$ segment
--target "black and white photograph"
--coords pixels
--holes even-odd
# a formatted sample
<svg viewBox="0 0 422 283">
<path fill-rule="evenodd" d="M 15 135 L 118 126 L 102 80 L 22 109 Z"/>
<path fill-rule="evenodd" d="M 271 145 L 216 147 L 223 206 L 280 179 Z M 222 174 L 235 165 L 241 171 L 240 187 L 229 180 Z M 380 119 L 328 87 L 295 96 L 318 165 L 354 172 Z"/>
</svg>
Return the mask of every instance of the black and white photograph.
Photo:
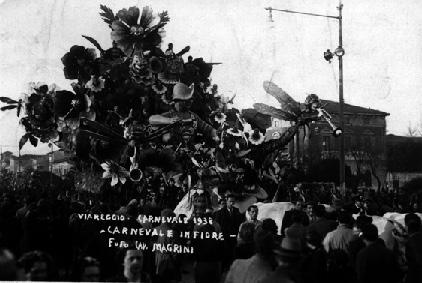
<svg viewBox="0 0 422 283">
<path fill-rule="evenodd" d="M 0 0 L 0 281 L 184 283 L 422 283 L 422 16 L 422 2 L 417 0 L 213 0 Z"/>
</svg>

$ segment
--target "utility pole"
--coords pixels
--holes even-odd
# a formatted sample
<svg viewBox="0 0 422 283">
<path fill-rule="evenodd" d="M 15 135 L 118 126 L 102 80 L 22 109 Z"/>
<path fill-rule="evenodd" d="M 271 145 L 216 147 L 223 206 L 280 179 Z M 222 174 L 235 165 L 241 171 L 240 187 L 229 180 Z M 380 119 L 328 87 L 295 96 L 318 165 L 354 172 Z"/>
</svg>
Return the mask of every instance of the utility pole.
<svg viewBox="0 0 422 283">
<path fill-rule="evenodd" d="M 343 84 L 343 59 L 344 52 L 342 38 L 342 13 L 343 5 L 341 0 L 339 0 L 339 8 L 338 6 L 339 14 L 339 48 L 338 46 L 339 53 L 335 52 L 338 57 L 339 63 L 339 117 L 340 127 L 344 130 L 344 107 Z M 340 135 L 340 152 L 339 156 L 340 166 L 340 172 L 339 176 L 340 180 L 340 189 L 342 193 L 345 193 L 345 160 L 344 139 L 344 135 Z"/>
<path fill-rule="evenodd" d="M 342 57 L 344 56 L 345 52 L 343 48 L 342 35 L 342 13 L 343 5 L 341 0 L 339 0 L 339 5 L 337 8 L 339 12 L 338 16 L 334 16 L 318 14 L 305 12 L 301 12 L 283 9 L 275 9 L 271 7 L 265 8 L 265 10 L 268 10 L 270 14 L 270 19 L 272 22 L 272 12 L 275 11 L 288 13 L 305 15 L 318 17 L 322 17 L 334 19 L 337 19 L 339 23 L 339 45 L 333 53 L 327 50 L 332 59 L 335 54 L 339 60 L 339 116 L 340 128 L 344 130 L 344 107 L 343 84 L 343 62 Z M 339 158 L 339 179 L 340 189 L 344 194 L 345 190 L 345 160 L 344 141 L 344 137 L 341 133 L 340 137 Z"/>
</svg>

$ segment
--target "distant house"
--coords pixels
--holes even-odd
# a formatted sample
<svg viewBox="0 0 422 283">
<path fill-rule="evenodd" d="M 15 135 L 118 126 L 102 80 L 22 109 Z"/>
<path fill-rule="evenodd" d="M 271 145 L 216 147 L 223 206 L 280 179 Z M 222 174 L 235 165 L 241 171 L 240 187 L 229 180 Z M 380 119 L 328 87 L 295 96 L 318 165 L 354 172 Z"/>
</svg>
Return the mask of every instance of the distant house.
<svg viewBox="0 0 422 283">
<path fill-rule="evenodd" d="M 388 187 L 396 189 L 415 178 L 422 178 L 422 137 L 411 137 L 391 135 L 386 135 L 387 172 L 388 170 L 387 181 Z"/>
<path fill-rule="evenodd" d="M 61 177 L 67 174 L 70 170 L 72 166 L 71 162 L 70 164 L 67 157 L 63 151 L 58 151 L 54 153 L 52 163 L 52 169 L 53 173 Z"/>
<path fill-rule="evenodd" d="M 68 161 L 68 156 L 62 151 L 56 151 L 54 152 L 43 155 L 39 155 L 27 154 L 19 156 L 11 156 L 10 159 L 9 171 L 14 172 L 12 173 L 22 172 L 25 170 L 50 171 L 59 176 L 63 176 L 68 173 L 72 165 Z"/>
<path fill-rule="evenodd" d="M 30 170 L 47 171 L 49 170 L 49 163 L 48 156 L 46 155 L 25 154 L 20 156 L 13 156 L 10 158 L 10 162 L 9 171 L 14 172 L 12 173 L 22 172 L 26 170 Z"/>
<path fill-rule="evenodd" d="M 370 163 L 376 161 L 376 173 L 381 179 L 382 183 L 386 177 L 385 155 L 386 145 L 386 117 L 390 114 L 377 110 L 348 104 L 344 103 L 344 127 L 343 131 L 345 148 L 345 167 L 355 176 L 358 172 L 369 177 L 365 184 L 369 186 L 376 186 L 377 182 L 371 174 Z M 290 144 L 291 156 L 294 156 L 296 164 L 302 165 L 305 169 L 310 167 L 325 159 L 339 159 L 339 153 L 340 139 L 333 136 L 333 130 L 328 123 L 321 119 L 321 120 L 311 123 L 309 128 L 306 132 L 302 129 Z M 325 105 L 325 109 L 332 117 L 332 122 L 339 127 L 339 103 L 334 101 L 326 100 L 321 100 L 322 104 Z"/>
<path fill-rule="evenodd" d="M 6 151 L 2 153 L 1 152 L 0 160 L 1 158 L 1 162 L 0 167 L 3 169 L 9 170 L 8 169 L 10 165 L 10 160 L 13 155 L 14 154 L 10 151 Z"/>
</svg>

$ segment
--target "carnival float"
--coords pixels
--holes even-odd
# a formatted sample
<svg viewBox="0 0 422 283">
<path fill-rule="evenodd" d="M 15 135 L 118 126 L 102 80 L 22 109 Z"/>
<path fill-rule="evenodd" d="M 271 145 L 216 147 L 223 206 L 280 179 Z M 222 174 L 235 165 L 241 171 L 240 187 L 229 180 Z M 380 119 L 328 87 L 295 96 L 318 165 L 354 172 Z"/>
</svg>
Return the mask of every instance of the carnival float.
<svg viewBox="0 0 422 283">
<path fill-rule="evenodd" d="M 194 207 L 211 208 L 216 206 L 218 198 L 229 192 L 237 196 L 240 206 L 266 199 L 268 195 L 261 185 L 263 169 L 292 139 L 299 129 L 318 119 L 327 119 L 337 136 L 342 131 L 332 124 L 329 115 L 315 94 L 309 95 L 304 103 L 298 103 L 272 82 L 263 82 L 264 90 L 278 100 L 280 107 L 276 108 L 260 103 L 254 104 L 253 108 L 240 110 L 233 107 L 233 97 L 227 97 L 220 93 L 217 85 L 211 82 L 211 74 L 214 64 L 189 55 L 190 46 L 174 46 L 170 42 L 166 49 L 161 49 L 163 31 L 170 19 L 166 11 L 156 14 L 148 7 L 123 9 L 115 13 L 108 7 L 100 5 L 100 15 L 111 30 L 111 41 L 109 47 L 104 48 L 92 37 L 86 36 L 88 47 L 73 45 L 62 58 L 64 75 L 74 91 L 61 90 L 56 86 L 33 82 L 24 98 L 17 100 L 1 96 L 2 110 L 16 111 L 25 132 L 19 143 L 20 149 L 28 142 L 35 146 L 40 142 L 55 144 L 71 156 L 78 178 L 75 187 L 91 186 L 103 190 L 134 192 L 141 198 L 160 200 L 180 213 L 192 214 Z M 292 126 L 276 139 L 266 140 L 265 131 L 270 125 L 270 117 L 291 121 Z M 176 190 L 181 190 L 184 196 L 179 204 Z"/>
</svg>

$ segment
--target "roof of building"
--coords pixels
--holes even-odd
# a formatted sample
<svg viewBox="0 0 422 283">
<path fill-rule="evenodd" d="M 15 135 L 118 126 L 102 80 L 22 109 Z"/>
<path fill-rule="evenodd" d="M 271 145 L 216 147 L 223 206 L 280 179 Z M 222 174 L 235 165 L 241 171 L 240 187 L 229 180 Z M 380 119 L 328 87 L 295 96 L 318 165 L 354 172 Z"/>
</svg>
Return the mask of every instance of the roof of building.
<svg viewBox="0 0 422 283">
<path fill-rule="evenodd" d="M 11 156 L 11 159 L 18 160 L 20 158 L 21 160 L 38 159 L 42 159 L 47 157 L 48 156 L 44 155 L 28 154 L 24 154 L 19 157 L 20 156 L 14 156 L 16 155 Z"/>
<path fill-rule="evenodd" d="M 344 113 L 347 114 L 354 114 L 373 115 L 386 116 L 390 115 L 389 113 L 381 111 L 374 109 L 357 106 L 344 103 Z M 327 104 L 324 108 L 330 113 L 334 114 L 339 112 L 339 103 L 334 101 L 321 99 L 321 101 L 323 105 Z"/>
<path fill-rule="evenodd" d="M 394 144 L 411 141 L 415 142 L 422 143 L 422 137 L 415 136 L 411 137 L 407 136 L 399 136 L 391 134 L 387 134 L 389 135 L 386 135 L 386 142 L 389 144 Z"/>
<path fill-rule="evenodd" d="M 20 156 L 20 160 L 32 160 L 30 159 L 37 160 L 44 160 L 44 159 L 48 160 L 50 153 L 48 153 L 43 155 L 29 154 L 25 154 Z M 54 162 L 62 162 L 67 160 L 67 157 L 63 151 L 59 150 L 53 152 L 54 159 Z M 15 155 L 11 156 L 11 159 L 18 160 L 19 158 L 19 156 L 13 156 Z"/>
</svg>

